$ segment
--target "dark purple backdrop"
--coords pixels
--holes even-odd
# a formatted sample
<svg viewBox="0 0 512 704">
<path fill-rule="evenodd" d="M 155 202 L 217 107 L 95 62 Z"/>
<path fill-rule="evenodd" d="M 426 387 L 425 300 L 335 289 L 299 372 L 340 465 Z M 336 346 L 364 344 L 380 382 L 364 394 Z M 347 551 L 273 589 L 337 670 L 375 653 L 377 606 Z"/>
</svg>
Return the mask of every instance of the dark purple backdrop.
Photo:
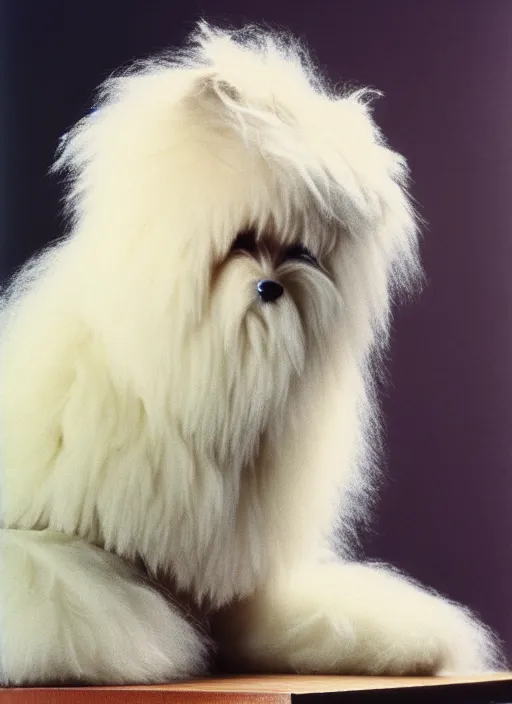
<svg viewBox="0 0 512 704">
<path fill-rule="evenodd" d="M 429 284 L 419 301 L 400 310 L 396 318 L 389 367 L 391 381 L 384 398 L 389 453 L 388 480 L 382 494 L 374 534 L 366 537 L 367 554 L 390 561 L 443 592 L 474 607 L 503 636 L 512 652 L 512 514 L 512 319 L 512 279 L 509 274 L 512 261 L 512 2 L 506 0 L 337 0 L 300 3 L 293 0 L 215 0 L 209 2 L 90 2 L 4 0 L 0 27 L 2 59 L 1 145 L 4 152 L 1 200 L 0 263 L 2 276 L 59 232 L 56 184 L 44 177 L 59 135 L 86 109 L 92 90 L 112 69 L 133 58 L 180 42 L 198 16 L 221 22 L 265 21 L 285 26 L 306 39 L 332 78 L 373 85 L 386 93 L 375 112 L 392 145 L 408 157 L 415 180 L 413 192 L 430 224 L 422 248 Z"/>
</svg>

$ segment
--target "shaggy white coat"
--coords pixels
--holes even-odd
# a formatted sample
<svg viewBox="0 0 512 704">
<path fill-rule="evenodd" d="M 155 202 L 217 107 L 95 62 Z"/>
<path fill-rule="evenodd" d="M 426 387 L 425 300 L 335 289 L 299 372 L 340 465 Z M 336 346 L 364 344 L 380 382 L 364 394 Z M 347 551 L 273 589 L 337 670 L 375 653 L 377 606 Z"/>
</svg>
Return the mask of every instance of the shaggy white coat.
<svg viewBox="0 0 512 704">
<path fill-rule="evenodd" d="M 352 527 L 364 514 L 379 433 L 373 390 L 374 366 L 386 342 L 392 295 L 409 288 L 418 275 L 416 221 L 406 192 L 407 168 L 403 159 L 388 148 L 370 116 L 370 91 L 331 91 L 320 80 L 302 48 L 288 38 L 252 28 L 236 34 L 201 26 L 184 52 L 145 62 L 105 83 L 94 111 L 65 136 L 55 168 L 68 174 L 69 236 L 27 265 L 4 296 L 0 365 L 2 520 L 0 535 L 0 682 L 11 685 L 58 682 L 119 683 L 161 682 L 207 672 L 213 651 L 230 668 L 263 671 L 396 674 L 482 671 L 500 663 L 492 636 L 469 613 L 382 566 L 348 561 Z M 278 280 L 286 291 L 276 303 L 261 303 L 255 285 L 263 278 Z M 253 245 L 231 249 L 240 232 L 254 233 Z M 343 558 L 334 558 L 334 532 Z"/>
</svg>

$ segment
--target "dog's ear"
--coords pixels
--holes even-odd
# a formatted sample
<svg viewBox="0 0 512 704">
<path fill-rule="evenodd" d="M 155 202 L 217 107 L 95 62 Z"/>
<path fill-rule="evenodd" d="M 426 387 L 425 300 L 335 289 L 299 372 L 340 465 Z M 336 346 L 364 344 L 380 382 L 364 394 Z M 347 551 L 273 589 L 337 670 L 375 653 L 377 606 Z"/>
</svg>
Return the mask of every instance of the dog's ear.
<svg viewBox="0 0 512 704">
<path fill-rule="evenodd" d="M 237 88 L 225 80 L 212 77 L 209 82 L 209 88 L 224 102 L 229 101 L 236 104 L 241 104 L 241 96 Z"/>
<path fill-rule="evenodd" d="M 198 77 L 196 82 L 188 97 L 192 100 L 207 105 L 211 105 L 223 106 L 229 110 L 237 110 L 243 103 L 242 97 L 240 92 L 234 85 L 218 75 L 218 73 L 212 71 L 207 73 L 202 72 Z"/>
</svg>

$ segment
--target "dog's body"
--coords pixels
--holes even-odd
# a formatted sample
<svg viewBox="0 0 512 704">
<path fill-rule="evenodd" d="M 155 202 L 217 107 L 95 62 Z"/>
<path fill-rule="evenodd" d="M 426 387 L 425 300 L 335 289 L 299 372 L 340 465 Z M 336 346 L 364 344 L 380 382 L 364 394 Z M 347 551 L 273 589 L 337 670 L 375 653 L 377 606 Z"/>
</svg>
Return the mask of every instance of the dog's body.
<svg viewBox="0 0 512 704">
<path fill-rule="evenodd" d="M 386 147 L 370 117 L 365 91 L 335 96 L 321 87 L 305 57 L 291 44 L 251 29 L 239 38 L 203 27 L 187 54 L 151 62 L 107 83 L 97 111 L 81 121 L 64 142 L 56 167 L 71 173 L 72 234 L 19 275 L 4 302 L 0 368 L 3 528 L 0 532 L 0 680 L 9 685 L 61 681 L 158 682 L 206 672 L 212 648 L 229 668 L 332 673 L 403 673 L 483 670 L 498 665 L 492 636 L 463 610 L 382 567 L 335 561 L 331 539 L 341 504 L 341 532 L 346 537 L 371 485 L 372 443 L 377 435 L 372 387 L 373 362 L 386 341 L 391 295 L 413 282 L 417 274 L 416 225 L 405 191 L 406 168 L 402 159 Z M 171 600 L 160 584 L 200 613 L 205 630 Z"/>
</svg>

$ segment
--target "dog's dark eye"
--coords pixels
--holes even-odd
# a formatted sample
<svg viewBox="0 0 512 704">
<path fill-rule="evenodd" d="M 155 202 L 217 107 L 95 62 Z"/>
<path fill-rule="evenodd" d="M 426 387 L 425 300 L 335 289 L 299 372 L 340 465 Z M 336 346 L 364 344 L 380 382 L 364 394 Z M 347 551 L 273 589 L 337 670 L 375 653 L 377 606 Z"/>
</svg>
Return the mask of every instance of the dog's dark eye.
<svg viewBox="0 0 512 704">
<path fill-rule="evenodd" d="M 297 243 L 286 250 L 284 254 L 284 260 L 300 260 L 313 265 L 317 265 L 318 261 L 311 251 L 301 244 Z"/>
<path fill-rule="evenodd" d="M 244 231 L 238 235 L 234 242 L 232 246 L 232 251 L 244 251 L 249 253 L 253 253 L 257 251 L 256 235 L 254 231 Z"/>
</svg>

